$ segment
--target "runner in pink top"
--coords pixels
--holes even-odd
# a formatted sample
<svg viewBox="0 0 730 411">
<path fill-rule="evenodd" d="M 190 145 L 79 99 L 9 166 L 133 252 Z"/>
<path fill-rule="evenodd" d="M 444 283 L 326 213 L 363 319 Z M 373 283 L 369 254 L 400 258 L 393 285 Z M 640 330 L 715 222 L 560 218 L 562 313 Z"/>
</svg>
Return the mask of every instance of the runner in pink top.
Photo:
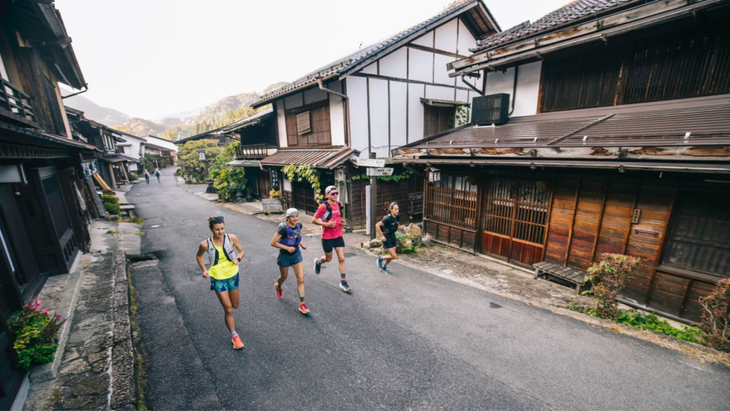
<svg viewBox="0 0 730 411">
<path fill-rule="evenodd" d="M 347 224 L 342 215 L 342 204 L 338 199 L 338 192 L 335 186 L 328 186 L 325 190 L 325 195 L 326 201 L 320 205 L 315 214 L 312 221 L 315 225 L 319 225 L 323 227 L 322 232 L 322 244 L 325 254 L 321 257 L 314 260 L 314 270 L 316 274 L 320 274 L 322 264 L 332 260 L 332 251 L 335 250 L 338 259 L 341 278 L 340 288 L 346 292 L 352 291 L 346 280 L 345 250 L 345 246 L 342 227 Z"/>
</svg>

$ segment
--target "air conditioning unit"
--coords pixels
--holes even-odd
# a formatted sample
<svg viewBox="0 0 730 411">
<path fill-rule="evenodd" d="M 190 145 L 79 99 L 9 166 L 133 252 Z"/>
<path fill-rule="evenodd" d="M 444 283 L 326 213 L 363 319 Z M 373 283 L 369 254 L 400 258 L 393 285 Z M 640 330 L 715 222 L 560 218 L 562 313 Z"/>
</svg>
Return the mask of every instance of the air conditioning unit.
<svg viewBox="0 0 730 411">
<path fill-rule="evenodd" d="M 510 95 L 505 93 L 482 96 L 474 97 L 472 107 L 472 123 L 476 125 L 487 125 L 496 124 L 494 125 L 506 124 L 509 120 L 508 115 L 509 111 Z"/>
</svg>

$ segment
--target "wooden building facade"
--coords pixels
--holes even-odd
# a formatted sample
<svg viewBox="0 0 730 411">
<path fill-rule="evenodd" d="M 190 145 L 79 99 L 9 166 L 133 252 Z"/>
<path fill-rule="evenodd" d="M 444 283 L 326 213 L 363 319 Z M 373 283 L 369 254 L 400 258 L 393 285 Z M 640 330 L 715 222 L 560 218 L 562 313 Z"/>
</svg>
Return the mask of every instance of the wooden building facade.
<svg viewBox="0 0 730 411">
<path fill-rule="evenodd" d="M 648 308 L 685 321 L 698 321 L 702 313 L 698 298 L 707 295 L 719 279 L 730 278 L 730 62 L 729 1 L 660 2 L 586 2 L 578 0 L 531 24 L 524 24 L 483 40 L 470 57 L 451 63 L 452 76 L 485 71 L 487 93 L 510 93 L 510 121 L 501 125 L 467 125 L 394 150 L 399 162 L 428 170 L 431 179 L 424 192 L 424 231 L 433 239 L 472 252 L 485 254 L 528 269 L 542 260 L 583 272 L 608 252 L 640 257 L 640 262 L 621 298 L 632 306 Z"/>
</svg>

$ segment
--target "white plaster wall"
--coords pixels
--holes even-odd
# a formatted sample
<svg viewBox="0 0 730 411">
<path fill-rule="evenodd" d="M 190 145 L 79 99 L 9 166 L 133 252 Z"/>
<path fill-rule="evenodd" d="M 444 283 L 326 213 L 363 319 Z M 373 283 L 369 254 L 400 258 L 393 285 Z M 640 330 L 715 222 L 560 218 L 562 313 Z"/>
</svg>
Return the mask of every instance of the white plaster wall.
<svg viewBox="0 0 730 411">
<path fill-rule="evenodd" d="M 310 89 L 304 91 L 304 104 L 311 104 L 317 102 L 322 101 L 327 99 L 328 93 L 318 88 Z"/>
<path fill-rule="evenodd" d="M 469 101 L 469 92 L 465 90 L 457 90 L 456 99 L 456 101 L 471 103 L 471 101 Z"/>
<path fill-rule="evenodd" d="M 377 153 L 377 157 L 387 157 L 389 136 L 388 117 L 389 110 L 388 103 L 389 96 L 388 91 L 388 80 L 369 79 L 369 90 L 370 126 L 371 133 L 370 140 L 372 147 L 372 151 Z M 362 151 L 368 151 L 367 141 L 364 146 L 353 147 Z"/>
<path fill-rule="evenodd" d="M 373 63 L 369 65 L 361 70 L 363 73 L 372 74 L 377 74 L 377 63 Z"/>
<path fill-rule="evenodd" d="M 329 95 L 331 132 L 332 145 L 339 146 L 345 146 L 345 128 L 344 111 L 342 102 L 342 98 L 333 94 Z M 342 82 L 335 82 L 326 85 L 326 87 L 337 92 L 342 92 Z"/>
<path fill-rule="evenodd" d="M 441 54 L 435 54 L 434 59 L 434 83 L 444 84 L 454 86 L 455 84 L 455 79 L 448 77 L 447 64 L 455 60 L 453 57 L 446 56 Z"/>
<path fill-rule="evenodd" d="M 419 50 L 411 48 L 409 51 L 409 79 L 427 82 L 432 82 L 433 78 L 433 53 Z"/>
<path fill-rule="evenodd" d="M 390 157 L 390 150 L 403 145 L 407 144 L 407 84 L 402 82 L 396 82 L 394 81 L 390 83 L 390 117 L 391 121 L 390 130 L 390 145 L 387 156 Z"/>
<path fill-rule="evenodd" d="M 539 90 L 539 84 L 541 68 L 541 61 L 519 66 L 516 94 L 515 107 L 512 117 L 526 116 L 536 114 Z M 487 74 L 487 80 L 486 95 L 500 93 L 505 93 L 510 94 L 510 105 L 514 96 L 512 96 L 514 83 L 514 68 L 508 68 L 505 73 L 497 72 L 491 72 Z"/>
<path fill-rule="evenodd" d="M 349 101 L 349 114 L 351 139 L 350 143 L 350 147 L 357 149 L 368 146 L 368 116 L 367 93 L 367 78 L 351 76 L 346 78 L 346 88 Z"/>
<path fill-rule="evenodd" d="M 405 79 L 407 78 L 407 57 L 408 51 L 407 47 L 403 47 L 379 60 L 380 66 L 380 75 L 390 77 Z"/>
<path fill-rule="evenodd" d="M 433 46 L 434 39 L 434 35 L 433 31 L 429 31 L 429 32 L 413 41 L 411 42 L 414 44 L 420 45 L 426 47 L 432 48 Z"/>
<path fill-rule="evenodd" d="M 448 87 L 435 86 L 427 85 L 426 88 L 426 98 L 436 99 L 449 100 L 454 101 L 454 88 Z"/>
<path fill-rule="evenodd" d="M 424 86 L 416 84 L 408 84 L 408 143 L 414 142 L 423 138 L 424 118 L 424 109 L 420 98 L 425 97 L 424 92 Z"/>
<path fill-rule="evenodd" d="M 459 20 L 458 42 L 458 46 L 457 53 L 461 55 L 468 56 L 472 54 L 469 50 L 469 48 L 475 48 L 477 44 L 474 38 L 471 33 L 461 20 Z"/>
<path fill-rule="evenodd" d="M 281 100 L 276 101 L 277 123 L 277 128 L 279 140 L 279 147 L 283 148 L 288 147 L 286 131 L 286 124 L 285 117 L 284 102 Z"/>
<path fill-rule="evenodd" d="M 458 19 L 454 19 L 436 29 L 435 36 L 435 49 L 456 53 L 457 49 L 457 35 Z"/>
</svg>

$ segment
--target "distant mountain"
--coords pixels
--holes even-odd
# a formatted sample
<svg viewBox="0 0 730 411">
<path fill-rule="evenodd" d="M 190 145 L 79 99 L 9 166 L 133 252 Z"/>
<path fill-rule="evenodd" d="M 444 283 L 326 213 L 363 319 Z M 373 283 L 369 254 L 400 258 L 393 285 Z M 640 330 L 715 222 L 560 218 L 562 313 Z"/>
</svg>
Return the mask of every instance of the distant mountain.
<svg viewBox="0 0 730 411">
<path fill-rule="evenodd" d="M 137 136 L 144 137 L 148 135 L 161 136 L 168 128 L 167 126 L 153 122 L 149 120 L 138 118 L 132 118 L 121 123 L 113 125 L 117 127 L 121 126 L 132 131 L 132 134 Z"/>
<path fill-rule="evenodd" d="M 64 103 L 73 108 L 83 111 L 86 117 L 87 118 L 98 122 L 108 126 L 112 126 L 121 123 L 130 119 L 130 116 L 113 109 L 100 106 L 81 95 L 78 95 L 65 99 Z"/>
</svg>

